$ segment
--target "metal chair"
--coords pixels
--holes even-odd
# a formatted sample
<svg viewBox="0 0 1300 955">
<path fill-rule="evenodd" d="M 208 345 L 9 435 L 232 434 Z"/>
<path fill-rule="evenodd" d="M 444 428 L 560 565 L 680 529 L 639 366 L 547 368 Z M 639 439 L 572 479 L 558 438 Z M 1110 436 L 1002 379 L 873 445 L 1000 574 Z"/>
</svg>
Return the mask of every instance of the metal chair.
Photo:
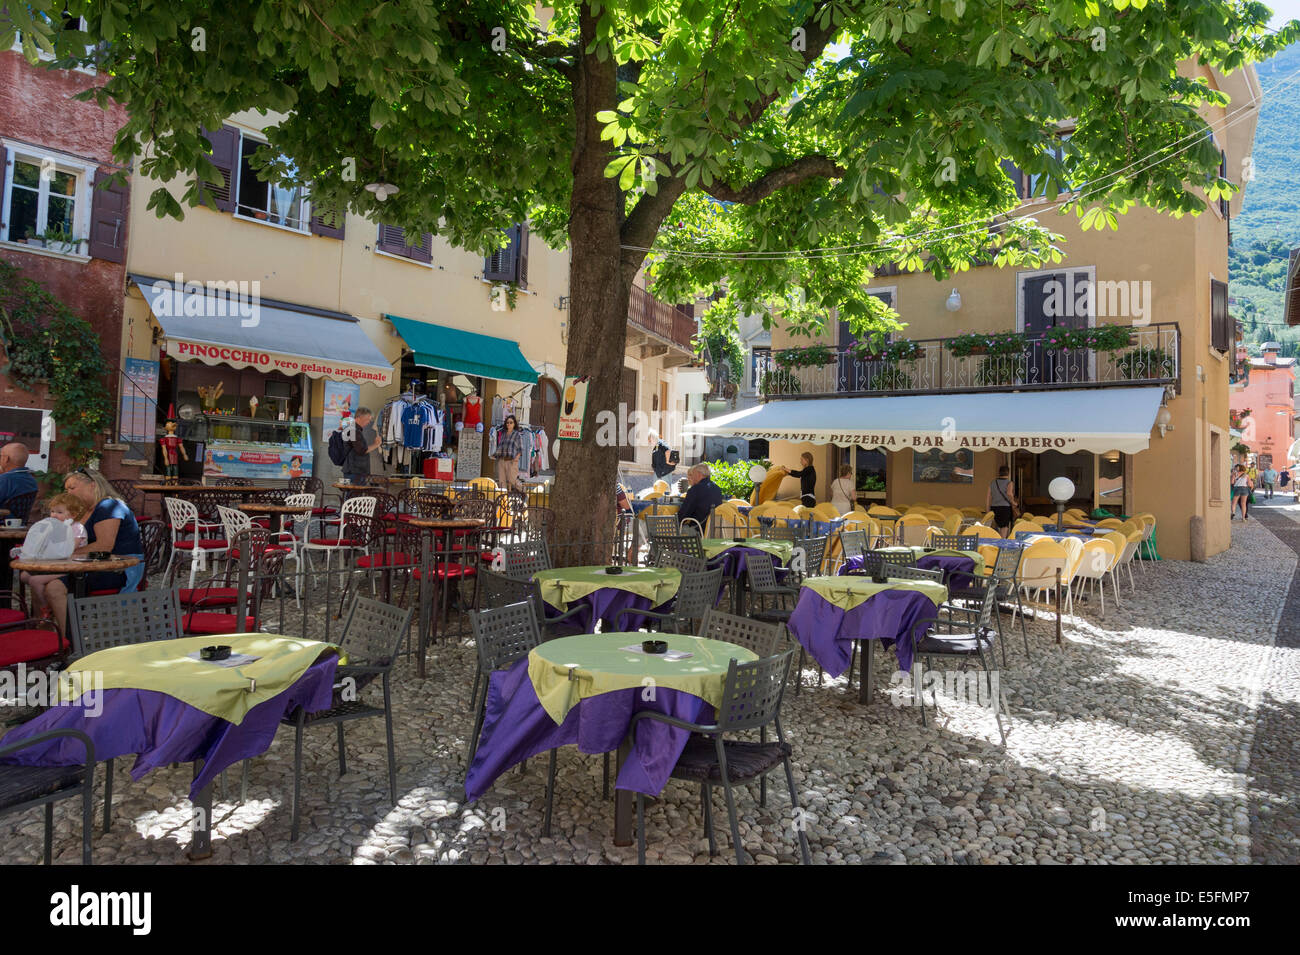
<svg viewBox="0 0 1300 955">
<path fill-rule="evenodd" d="M 1000 688 L 993 693 L 993 673 L 989 661 L 994 655 L 995 630 L 990 626 L 998 590 L 997 582 L 991 579 L 978 608 L 964 608 L 945 603 L 939 610 L 943 617 L 937 615 L 919 620 L 912 626 L 909 637 L 913 651 L 913 667 L 919 659 L 924 659 L 926 668 L 931 668 L 932 657 L 960 659 L 963 671 L 972 658 L 977 658 L 988 679 L 996 723 L 1004 746 L 1006 742 L 1006 734 L 1001 717 L 1002 694 Z M 918 692 L 922 713 L 923 725 L 928 725 L 926 714 L 924 692 Z M 955 615 L 961 618 L 960 626 L 954 620 Z M 933 703 L 937 709 L 937 692 Z"/>
<path fill-rule="evenodd" d="M 800 583 L 806 578 L 820 575 L 830 537 L 824 536 L 803 539 L 797 542 L 795 550 L 796 558 L 799 550 L 803 551 L 802 569 L 798 569 L 794 567 L 782 568 L 786 573 L 783 578 L 796 584 Z M 774 565 L 774 574 L 777 572 Z"/>
<path fill-rule="evenodd" d="M 614 619 L 614 630 L 619 631 L 622 618 L 627 615 L 644 617 L 662 624 L 657 629 L 676 633 L 693 632 L 695 621 L 707 618 L 716 603 L 722 586 L 723 568 L 719 568 L 695 573 L 683 573 L 680 586 L 671 609 L 663 613 L 632 608 L 626 608 L 618 612 Z"/>
<path fill-rule="evenodd" d="M 21 519 L 25 525 L 28 522 L 32 508 L 39 493 L 35 491 L 12 496 L 1 503 L 9 512 L 9 517 Z"/>
<path fill-rule="evenodd" d="M 159 520 L 139 520 L 138 524 L 142 543 L 142 550 L 145 566 L 145 575 L 161 573 L 166 568 L 168 558 L 169 534 L 165 523 Z M 142 580 L 142 589 L 145 582 Z"/>
<path fill-rule="evenodd" d="M 769 554 L 754 552 L 746 556 L 746 573 L 749 590 L 752 596 L 758 598 L 758 609 L 750 611 L 749 616 L 756 620 L 771 623 L 786 623 L 794 609 L 780 606 L 787 598 L 798 598 L 799 588 L 782 585 L 777 582 L 771 558 Z M 779 606 L 768 608 L 766 603 L 769 598 L 773 599 Z"/>
<path fill-rule="evenodd" d="M 679 527 L 678 515 L 674 514 L 646 514 L 644 518 L 646 529 L 647 537 L 652 538 L 663 536 L 678 535 Z"/>
<path fill-rule="evenodd" d="M 171 552 L 165 572 L 165 578 L 170 583 L 173 563 L 179 555 L 186 555 L 190 561 L 190 588 L 194 586 L 199 569 L 206 570 L 208 557 L 220 558 L 228 552 L 229 540 L 214 538 L 203 538 L 203 532 L 217 528 L 220 523 L 204 522 L 197 505 L 190 501 L 168 496 L 164 501 L 171 527 Z M 190 533 L 193 537 L 184 537 Z"/>
<path fill-rule="evenodd" d="M 794 541 L 798 539 L 797 531 L 786 524 L 778 525 L 774 521 L 760 524 L 760 536 L 765 539 L 775 541 Z"/>
<path fill-rule="evenodd" d="M 962 535 L 932 534 L 929 546 L 937 548 L 961 550 L 978 550 L 980 538 L 976 535 Z"/>
<path fill-rule="evenodd" d="M 839 536 L 842 552 L 842 557 L 846 561 L 855 557 L 859 557 L 866 553 L 868 549 L 867 536 L 865 531 L 859 530 L 840 531 Z"/>
<path fill-rule="evenodd" d="M 301 706 L 280 721 L 295 727 L 294 789 L 291 841 L 296 841 L 299 832 L 300 794 L 302 767 L 303 730 L 309 725 L 334 724 L 337 730 L 340 777 L 346 773 L 344 725 L 348 720 L 384 716 L 390 801 L 396 805 L 396 767 L 392 720 L 391 673 L 394 662 L 409 632 L 414 608 L 403 609 L 362 597 L 355 597 L 338 643 L 348 662 L 337 667 L 335 694 L 329 709 L 308 714 Z M 361 701 L 360 694 L 362 690 L 375 681 L 382 683 L 383 707 Z"/>
<path fill-rule="evenodd" d="M 786 629 L 783 623 L 767 623 L 723 612 L 711 606 L 704 615 L 698 635 L 703 638 L 717 640 L 741 646 L 753 652 L 760 658 L 770 657 L 776 653 L 786 634 Z"/>
<path fill-rule="evenodd" d="M 182 626 L 185 635 L 222 635 L 262 631 L 262 610 L 278 585 L 283 585 L 283 562 L 290 552 L 272 543 L 271 532 L 263 528 L 248 528 L 232 539 L 232 553 L 238 553 L 220 586 L 212 589 L 193 588 L 187 596 Z M 242 616 L 239 611 L 240 595 L 237 584 L 241 575 L 248 581 Z"/>
<path fill-rule="evenodd" d="M 697 557 L 676 551 L 668 550 L 661 550 L 656 556 L 656 562 L 654 566 L 662 568 L 676 568 L 684 574 L 700 574 L 709 570 L 708 561 L 703 557 Z"/>
<path fill-rule="evenodd" d="M 370 533 L 372 520 L 375 516 L 377 500 L 373 495 L 357 495 L 350 498 L 342 504 L 338 518 L 324 521 L 330 524 L 338 524 L 339 536 L 335 538 L 323 537 L 308 538 L 301 549 L 304 562 L 310 567 L 309 555 L 313 552 L 324 552 L 326 556 L 326 574 L 330 571 L 332 553 L 355 549 L 365 550 Z"/>
<path fill-rule="evenodd" d="M 651 709 L 635 712 L 629 731 L 628 741 L 634 744 L 637 725 L 648 719 L 691 731 L 691 735 L 670 777 L 700 783 L 704 820 L 711 855 L 717 854 L 712 821 L 711 787 L 720 783 L 724 789 L 734 849 L 739 865 L 745 862 L 738 824 L 733 786 L 762 778 L 780 765 L 784 768 L 795 817 L 799 816 L 799 801 L 790 760 L 792 749 L 784 737 L 779 714 L 793 650 L 743 665 L 732 659 L 725 679 L 723 698 L 714 724 L 694 724 Z M 638 863 L 645 864 L 645 795 L 637 793 Z M 726 734 L 757 728 L 764 732 L 760 742 L 724 739 Z M 804 865 L 812 862 L 803 824 L 795 825 Z M 766 741 L 766 726 L 775 726 L 777 741 Z"/>
<path fill-rule="evenodd" d="M 143 513 L 143 508 L 137 505 L 142 502 L 143 494 L 134 487 L 138 479 L 128 478 L 108 479 L 120 499 L 127 504 L 134 514 L 139 515 Z"/>
<path fill-rule="evenodd" d="M 54 803 L 80 795 L 82 799 L 82 865 L 92 865 L 91 834 L 93 823 L 93 788 L 95 757 L 93 742 L 85 733 L 70 729 L 56 729 L 7 745 L 0 745 L 0 759 L 59 738 L 69 738 L 79 741 L 84 747 L 84 760 L 80 765 L 64 766 L 38 766 L 0 765 L 0 816 L 21 812 L 37 806 L 44 806 L 44 865 L 52 865 Z"/>
<path fill-rule="evenodd" d="M 681 534 L 658 535 L 651 537 L 652 559 L 652 564 L 656 565 L 660 555 L 665 551 L 669 551 L 701 559 L 705 557 L 702 545 L 702 540 L 698 535 L 691 533 Z"/>
<path fill-rule="evenodd" d="M 941 583 L 943 582 L 943 569 L 927 569 L 911 566 L 891 565 L 886 568 L 887 575 L 895 579 L 926 580 Z"/>
<path fill-rule="evenodd" d="M 526 534 L 527 538 L 542 537 L 546 540 L 554 539 L 557 519 L 554 510 L 548 507 L 535 505 L 530 505 L 526 512 Z"/>
<path fill-rule="evenodd" d="M 566 622 L 587 612 L 583 606 L 577 606 L 565 612 L 552 617 L 546 617 L 544 602 L 540 598 L 537 585 L 527 578 L 517 578 L 485 569 L 479 571 L 481 600 L 484 609 L 494 609 L 520 602 L 532 602 L 537 614 L 539 627 L 547 638 L 573 633 L 573 628 L 566 626 Z"/>
<path fill-rule="evenodd" d="M 471 625 L 477 650 L 479 669 L 474 688 L 471 705 L 475 712 L 475 722 L 466 759 L 466 768 L 472 765 L 484 719 L 488 686 L 486 679 L 479 680 L 483 675 L 508 668 L 543 642 L 534 606 L 529 600 L 497 608 L 481 610 L 471 615 Z M 549 830 L 550 810 L 549 787 L 545 829 Z M 480 682 L 483 690 L 480 699 Z"/>
<path fill-rule="evenodd" d="M 69 611 L 74 659 L 79 659 L 92 653 L 112 647 L 173 639 L 181 636 L 181 613 L 176 590 L 155 589 L 70 600 Z M 111 806 L 114 762 L 106 760 L 104 831 L 108 833 L 111 823 Z"/>
<path fill-rule="evenodd" d="M 504 555 L 504 564 L 502 571 L 505 575 L 517 579 L 530 580 L 537 572 L 552 569 L 551 561 L 543 540 L 537 539 L 531 539 L 523 541 L 509 543 L 499 546 Z"/>
</svg>

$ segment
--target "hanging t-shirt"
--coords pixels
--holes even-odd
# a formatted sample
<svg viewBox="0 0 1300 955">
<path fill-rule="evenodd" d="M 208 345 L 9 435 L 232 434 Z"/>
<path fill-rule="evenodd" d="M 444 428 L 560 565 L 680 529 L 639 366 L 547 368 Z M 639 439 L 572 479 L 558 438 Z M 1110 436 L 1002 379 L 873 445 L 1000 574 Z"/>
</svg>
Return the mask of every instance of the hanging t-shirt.
<svg viewBox="0 0 1300 955">
<path fill-rule="evenodd" d="M 406 407 L 402 415 L 402 443 L 405 447 L 420 449 L 423 445 L 423 432 L 425 424 L 425 414 L 420 404 L 411 404 Z"/>
</svg>

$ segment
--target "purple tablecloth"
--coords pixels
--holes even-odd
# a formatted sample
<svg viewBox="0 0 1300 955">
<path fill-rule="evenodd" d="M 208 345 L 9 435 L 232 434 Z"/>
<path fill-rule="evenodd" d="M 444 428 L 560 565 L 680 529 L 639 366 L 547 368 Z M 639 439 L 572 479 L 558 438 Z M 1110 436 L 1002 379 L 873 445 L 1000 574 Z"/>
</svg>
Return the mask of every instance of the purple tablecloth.
<svg viewBox="0 0 1300 955">
<path fill-rule="evenodd" d="M 749 554 L 761 554 L 770 556 L 775 570 L 780 571 L 784 569 L 781 558 L 760 549 L 738 545 L 721 552 L 709 561 L 710 566 L 714 567 L 721 566 L 724 571 L 724 577 L 741 578 L 747 573 L 747 559 Z"/>
<path fill-rule="evenodd" d="M 968 557 L 957 555 L 942 555 L 933 554 L 920 557 L 916 562 L 917 567 L 923 569 L 941 569 L 944 573 L 945 581 L 952 573 L 972 574 L 974 570 L 974 560 Z M 838 571 L 838 575 L 847 575 L 860 569 L 863 564 L 863 559 L 860 555 L 846 559 Z"/>
<path fill-rule="evenodd" d="M 329 708 L 338 658 L 333 652 L 315 663 L 288 689 L 251 709 L 238 726 L 163 693 L 151 690 L 109 689 L 102 691 L 103 712 L 91 717 L 80 703 L 52 707 L 36 718 L 10 731 L 0 743 L 10 744 L 55 729 L 76 729 L 91 737 L 97 762 L 138 753 L 130 774 L 135 781 L 159 766 L 202 759 L 203 767 L 192 783 L 189 798 L 196 800 L 200 791 L 228 766 L 266 752 L 282 719 L 300 705 L 312 712 Z M 78 741 L 64 736 L 4 758 L 5 763 L 34 766 L 77 765 L 84 763 L 84 750 Z"/>
<path fill-rule="evenodd" d="M 652 605 L 651 599 L 622 589 L 609 587 L 599 589 L 586 596 L 570 601 L 567 610 L 580 609 L 585 611 L 566 621 L 567 625 L 574 627 L 576 632 L 595 632 L 594 626 L 597 620 L 607 620 L 610 626 L 614 626 L 614 617 L 623 609 L 665 611 L 672 604 L 671 600 L 657 607 Z M 637 630 L 645 624 L 646 618 L 638 614 L 631 614 L 617 622 L 617 629 L 623 631 Z M 558 616 L 564 611 L 546 604 L 545 608 L 548 616 Z"/>
<path fill-rule="evenodd" d="M 684 692 L 658 687 L 653 701 L 644 700 L 642 687 L 589 696 L 572 708 L 558 726 L 541 705 L 528 675 L 528 661 L 525 657 L 507 670 L 490 674 L 485 718 L 476 755 L 466 777 L 466 798 L 473 802 L 489 790 L 497 777 L 519 762 L 563 745 L 576 744 L 582 752 L 595 754 L 616 750 L 626 737 L 634 712 L 650 708 L 692 723 L 712 720 L 714 708 L 704 700 Z M 638 727 L 636 742 L 619 772 L 615 787 L 654 796 L 662 791 L 688 739 L 688 732 L 648 719 Z"/>
<path fill-rule="evenodd" d="M 804 588 L 788 623 L 789 630 L 824 670 L 835 678 L 847 670 L 852 657 L 852 640 L 881 639 L 893 644 L 901 669 L 910 672 L 912 660 L 911 628 L 919 620 L 936 615 L 936 605 L 924 594 L 911 590 L 883 590 L 850 610 L 845 611 L 808 588 Z"/>
</svg>

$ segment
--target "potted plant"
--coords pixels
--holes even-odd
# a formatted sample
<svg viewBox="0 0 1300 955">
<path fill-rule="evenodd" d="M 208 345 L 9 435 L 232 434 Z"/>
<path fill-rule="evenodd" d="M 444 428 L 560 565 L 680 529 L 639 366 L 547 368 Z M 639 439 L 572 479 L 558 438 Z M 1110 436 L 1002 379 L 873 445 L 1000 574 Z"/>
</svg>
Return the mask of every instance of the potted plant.
<svg viewBox="0 0 1300 955">
<path fill-rule="evenodd" d="M 802 348 L 793 348 L 783 349 L 774 353 L 773 357 L 776 364 L 783 369 L 820 366 L 830 364 L 836 359 L 831 347 L 824 345 L 816 345 Z"/>
<path fill-rule="evenodd" d="M 968 333 L 948 339 L 944 346 L 956 357 L 965 357 L 981 355 L 1011 355 L 1024 352 L 1026 344 L 1025 336 L 1016 332 L 1005 332 L 1001 333 Z"/>
<path fill-rule="evenodd" d="M 58 252 L 69 254 L 75 253 L 80 245 L 80 240 L 76 239 L 72 232 L 62 225 L 46 229 L 42 236 L 46 248 Z"/>
<path fill-rule="evenodd" d="M 1133 345 L 1133 330 L 1131 326 L 1111 324 L 1104 324 L 1088 330 L 1088 344 L 1094 351 L 1107 352 L 1117 351 Z"/>
<path fill-rule="evenodd" d="M 922 355 L 922 346 L 914 341 L 903 339 L 880 344 L 867 341 L 854 342 L 849 348 L 854 360 L 882 360 L 894 363 L 919 359 Z"/>
<path fill-rule="evenodd" d="M 34 230 L 30 229 L 26 232 L 25 240 L 26 244 L 32 247 L 39 248 L 43 248 L 45 244 L 44 239 L 37 235 Z"/>
<path fill-rule="evenodd" d="M 1162 349 L 1153 347 L 1140 347 L 1115 359 L 1115 365 L 1122 379 L 1131 380 L 1140 380 L 1173 377 L 1175 359 Z"/>
</svg>

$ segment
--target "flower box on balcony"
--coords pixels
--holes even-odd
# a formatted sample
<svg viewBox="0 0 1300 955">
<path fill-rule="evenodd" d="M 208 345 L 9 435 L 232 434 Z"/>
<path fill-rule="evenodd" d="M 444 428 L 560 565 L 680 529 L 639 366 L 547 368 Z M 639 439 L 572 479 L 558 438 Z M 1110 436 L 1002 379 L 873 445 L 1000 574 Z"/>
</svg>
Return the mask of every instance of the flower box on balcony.
<svg viewBox="0 0 1300 955">
<path fill-rule="evenodd" d="M 788 348 L 774 353 L 773 358 L 778 368 L 787 369 L 821 366 L 831 364 L 835 359 L 834 353 L 830 347 L 822 345 L 799 348 Z"/>
<path fill-rule="evenodd" d="M 853 358 L 860 361 L 886 361 L 894 363 L 919 359 L 922 355 L 923 349 L 919 343 L 905 339 L 886 343 L 882 346 L 867 342 L 859 342 L 849 347 Z"/>
<path fill-rule="evenodd" d="M 1026 340 L 1024 335 L 1014 332 L 992 334 L 974 333 L 957 336 L 946 341 L 944 346 L 956 357 L 965 357 L 983 355 L 1011 355 L 1023 353 L 1026 347 Z"/>
</svg>

